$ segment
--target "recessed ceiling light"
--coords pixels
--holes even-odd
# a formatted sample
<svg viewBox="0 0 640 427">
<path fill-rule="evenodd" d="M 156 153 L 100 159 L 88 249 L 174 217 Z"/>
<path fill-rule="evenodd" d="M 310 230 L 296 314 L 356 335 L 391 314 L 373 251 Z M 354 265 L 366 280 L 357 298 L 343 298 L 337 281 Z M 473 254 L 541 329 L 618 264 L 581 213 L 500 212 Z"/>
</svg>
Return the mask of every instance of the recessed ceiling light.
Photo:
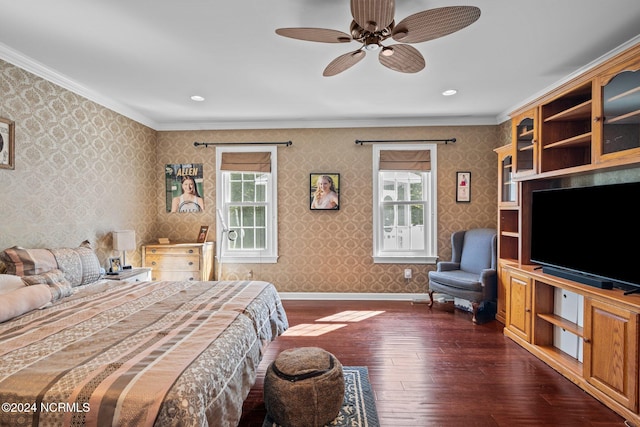
<svg viewBox="0 0 640 427">
<path fill-rule="evenodd" d="M 199 102 L 204 101 L 205 99 L 204 97 L 197 95 L 193 95 L 192 97 L 191 95 L 191 100 Z"/>
<path fill-rule="evenodd" d="M 457 92 L 457 90 L 453 89 L 449 89 L 442 92 L 442 95 L 447 96 L 451 96 L 456 94 Z"/>
</svg>

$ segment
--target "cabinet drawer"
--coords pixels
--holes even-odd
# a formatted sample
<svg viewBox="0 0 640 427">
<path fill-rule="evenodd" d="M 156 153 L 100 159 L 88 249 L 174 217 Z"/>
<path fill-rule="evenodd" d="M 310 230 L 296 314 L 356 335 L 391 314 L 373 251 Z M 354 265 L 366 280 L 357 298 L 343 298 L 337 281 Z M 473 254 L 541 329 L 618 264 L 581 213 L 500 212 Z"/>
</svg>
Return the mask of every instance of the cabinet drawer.
<svg viewBox="0 0 640 427">
<path fill-rule="evenodd" d="M 157 281 L 189 281 L 200 280 L 200 271 L 161 271 L 153 270 L 151 274 L 152 274 L 152 280 Z"/>
<path fill-rule="evenodd" d="M 155 270 L 172 270 L 195 271 L 200 270 L 200 258 L 199 254 L 177 256 L 163 255 L 155 254 L 157 255 L 147 255 L 145 263 L 147 267 L 151 267 Z"/>
<path fill-rule="evenodd" d="M 198 255 L 200 254 L 200 249 L 191 247 L 151 247 L 146 249 L 146 256 L 148 257 L 156 254 L 161 255 L 189 255 L 193 254 Z"/>
</svg>

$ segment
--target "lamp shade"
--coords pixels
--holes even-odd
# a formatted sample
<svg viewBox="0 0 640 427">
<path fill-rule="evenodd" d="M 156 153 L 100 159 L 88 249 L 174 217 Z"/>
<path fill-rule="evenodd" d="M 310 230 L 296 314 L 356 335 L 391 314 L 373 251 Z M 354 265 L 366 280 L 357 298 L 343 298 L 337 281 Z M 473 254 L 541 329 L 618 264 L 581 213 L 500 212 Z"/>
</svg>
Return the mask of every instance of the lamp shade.
<svg viewBox="0 0 640 427">
<path fill-rule="evenodd" d="M 113 240 L 113 248 L 118 251 L 123 251 L 132 250 L 136 249 L 135 231 L 131 230 L 119 230 L 112 232 Z"/>
</svg>

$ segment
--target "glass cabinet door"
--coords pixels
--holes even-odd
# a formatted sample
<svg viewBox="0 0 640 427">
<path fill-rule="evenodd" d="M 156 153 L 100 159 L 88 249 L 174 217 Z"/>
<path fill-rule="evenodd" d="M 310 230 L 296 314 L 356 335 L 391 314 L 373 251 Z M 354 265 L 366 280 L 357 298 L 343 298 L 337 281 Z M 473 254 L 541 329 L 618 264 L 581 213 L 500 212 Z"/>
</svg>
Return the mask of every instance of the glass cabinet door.
<svg viewBox="0 0 640 427">
<path fill-rule="evenodd" d="M 506 203 L 513 202 L 517 202 L 516 195 L 516 183 L 512 180 L 513 174 L 513 158 L 511 155 L 507 155 L 502 159 L 501 166 L 501 202 Z"/>
<path fill-rule="evenodd" d="M 605 84 L 602 88 L 602 132 L 601 155 L 605 156 L 611 154 L 640 148 L 640 71 L 625 71 L 618 74 Z"/>
<path fill-rule="evenodd" d="M 517 176 L 536 172 L 536 118 L 535 109 L 519 116 L 514 120 L 513 129 L 514 159 L 514 172 Z"/>
</svg>

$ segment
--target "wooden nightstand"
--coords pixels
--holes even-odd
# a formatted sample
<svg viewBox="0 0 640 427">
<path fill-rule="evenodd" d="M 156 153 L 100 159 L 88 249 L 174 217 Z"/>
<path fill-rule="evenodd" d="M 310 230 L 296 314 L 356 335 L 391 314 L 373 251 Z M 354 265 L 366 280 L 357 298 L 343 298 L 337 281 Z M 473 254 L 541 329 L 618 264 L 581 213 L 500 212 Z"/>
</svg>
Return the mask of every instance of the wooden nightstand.
<svg viewBox="0 0 640 427">
<path fill-rule="evenodd" d="M 134 282 L 147 281 L 151 280 L 151 268 L 142 267 L 144 268 L 134 268 L 122 271 L 117 274 L 106 274 L 103 278 L 114 280 L 129 282 Z"/>
</svg>

